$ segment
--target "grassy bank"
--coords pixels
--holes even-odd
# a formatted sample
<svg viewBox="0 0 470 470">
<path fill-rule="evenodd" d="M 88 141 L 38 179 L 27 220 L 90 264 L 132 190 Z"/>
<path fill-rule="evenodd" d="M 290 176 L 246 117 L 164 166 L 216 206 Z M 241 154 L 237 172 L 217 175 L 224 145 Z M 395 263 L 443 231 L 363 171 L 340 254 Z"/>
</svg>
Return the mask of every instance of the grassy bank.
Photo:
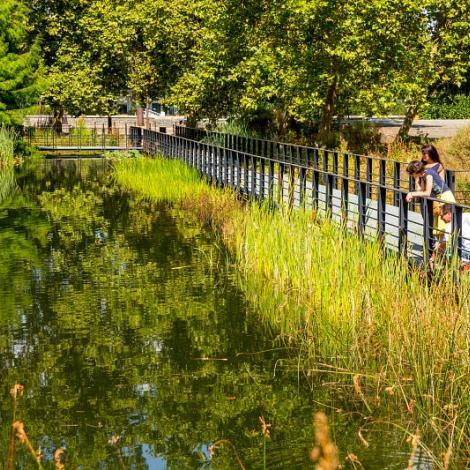
<svg viewBox="0 0 470 470">
<path fill-rule="evenodd" d="M 407 420 L 409 433 L 415 433 L 419 425 L 423 441 L 439 451 L 433 455 L 439 467 L 447 468 L 453 452 L 468 450 L 470 411 L 470 359 L 468 339 L 470 335 L 469 300 L 462 292 L 469 292 L 467 279 L 457 290 L 450 276 L 443 275 L 439 282 L 427 287 L 421 273 L 410 271 L 406 262 L 383 253 L 378 243 L 365 243 L 340 227 L 307 211 L 273 211 L 257 205 L 244 205 L 229 190 L 216 190 L 201 182 L 196 173 L 179 162 L 144 159 L 115 162 L 115 178 L 119 184 L 146 197 L 180 203 L 220 233 L 236 260 L 246 295 L 264 317 L 298 353 L 300 368 L 311 378 L 323 373 L 335 375 L 336 386 L 346 386 L 349 394 L 360 403 L 356 411 L 372 417 L 377 409 L 388 406 Z"/>
</svg>

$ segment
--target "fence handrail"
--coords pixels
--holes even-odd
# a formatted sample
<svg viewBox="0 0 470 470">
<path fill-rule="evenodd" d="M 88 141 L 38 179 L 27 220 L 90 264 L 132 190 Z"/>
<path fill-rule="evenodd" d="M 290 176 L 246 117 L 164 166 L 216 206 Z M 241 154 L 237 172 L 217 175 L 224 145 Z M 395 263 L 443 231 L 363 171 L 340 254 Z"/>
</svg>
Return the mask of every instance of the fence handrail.
<svg viewBox="0 0 470 470">
<path fill-rule="evenodd" d="M 365 160 L 370 167 L 374 164 L 368 162 L 374 162 L 379 164 L 383 161 L 388 162 L 398 167 L 398 172 L 400 173 L 401 167 L 407 163 L 393 159 L 349 152 L 345 152 L 340 150 L 328 149 L 324 147 L 307 146 L 299 144 L 295 144 L 254 137 L 242 136 L 234 134 L 184 126 L 174 125 L 175 135 L 188 138 L 188 133 L 198 134 L 208 136 L 219 136 L 232 137 L 232 142 L 236 137 L 235 141 L 242 139 L 252 142 L 260 142 L 268 144 L 274 148 L 278 146 L 282 146 L 286 149 L 295 149 L 297 154 L 298 151 L 310 152 L 308 151 L 321 152 L 326 152 L 331 155 L 347 155 L 352 158 L 359 158 Z M 456 171 L 461 172 L 465 170 L 456 170 L 449 168 L 445 168 L 445 180 L 450 189 L 455 193 L 456 189 L 455 185 L 456 181 L 455 175 Z M 400 174 L 398 174 L 399 181 L 407 181 L 400 178 Z M 458 192 L 467 193 L 463 190 L 458 190 Z M 292 161 L 291 157 L 285 161 Z M 252 144 L 247 146 L 253 147 Z"/>
<path fill-rule="evenodd" d="M 429 258 L 433 252 L 435 237 L 439 232 L 443 235 L 450 229 L 437 230 L 433 227 L 435 202 L 453 204 L 453 213 L 450 243 L 453 253 L 460 257 L 463 252 L 463 242 L 468 243 L 468 234 L 462 234 L 462 214 L 470 209 L 466 204 L 453 203 L 430 197 L 414 198 L 420 202 L 420 213 L 409 209 L 415 207 L 417 203 L 407 203 L 406 198 L 407 190 L 386 184 L 386 161 L 380 162 L 380 182 L 363 179 L 351 167 L 351 175 L 347 157 L 341 174 L 337 165 L 333 171 L 330 166 L 322 167 L 284 160 L 269 156 L 263 156 L 210 143 L 135 127 L 130 133 L 143 144 L 144 151 L 152 154 L 159 153 L 168 158 L 179 159 L 194 167 L 204 176 L 218 184 L 231 186 L 236 190 L 255 198 L 275 200 L 275 196 L 285 202 L 287 195 L 287 203 L 290 207 L 297 203 L 304 206 L 308 204 L 346 222 L 349 227 L 354 223 L 360 235 L 369 236 L 374 232 L 398 253 L 410 257 Z M 417 255 L 418 249 L 422 256 Z"/>
</svg>

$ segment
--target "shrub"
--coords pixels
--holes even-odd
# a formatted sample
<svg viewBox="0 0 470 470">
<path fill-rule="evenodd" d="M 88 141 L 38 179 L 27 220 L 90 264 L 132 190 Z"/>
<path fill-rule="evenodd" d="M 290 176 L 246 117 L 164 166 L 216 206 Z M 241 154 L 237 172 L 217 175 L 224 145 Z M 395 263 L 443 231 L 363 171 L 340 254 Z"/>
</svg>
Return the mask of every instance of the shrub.
<svg viewBox="0 0 470 470">
<path fill-rule="evenodd" d="M 450 102 L 439 99 L 433 100 L 429 102 L 427 107 L 420 114 L 422 118 L 427 119 L 466 119 L 470 118 L 470 96 L 464 95 L 457 95 L 452 98 Z"/>
</svg>

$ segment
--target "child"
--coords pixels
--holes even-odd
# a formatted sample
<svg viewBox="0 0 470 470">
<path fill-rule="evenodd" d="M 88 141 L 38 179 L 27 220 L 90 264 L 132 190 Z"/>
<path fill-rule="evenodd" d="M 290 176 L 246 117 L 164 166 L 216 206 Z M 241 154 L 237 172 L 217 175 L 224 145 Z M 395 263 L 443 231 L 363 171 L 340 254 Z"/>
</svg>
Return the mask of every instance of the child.
<svg viewBox="0 0 470 470">
<path fill-rule="evenodd" d="M 461 238 L 462 252 L 462 260 L 464 263 L 463 267 L 466 271 L 470 269 L 470 212 L 462 213 L 461 226 L 461 232 L 457 235 Z M 452 212 L 453 208 L 452 204 L 446 204 L 441 205 L 439 209 L 439 216 L 441 220 L 443 220 L 447 227 L 444 237 L 438 248 L 438 252 L 445 252 L 447 243 L 450 239 L 452 226 Z"/>
</svg>

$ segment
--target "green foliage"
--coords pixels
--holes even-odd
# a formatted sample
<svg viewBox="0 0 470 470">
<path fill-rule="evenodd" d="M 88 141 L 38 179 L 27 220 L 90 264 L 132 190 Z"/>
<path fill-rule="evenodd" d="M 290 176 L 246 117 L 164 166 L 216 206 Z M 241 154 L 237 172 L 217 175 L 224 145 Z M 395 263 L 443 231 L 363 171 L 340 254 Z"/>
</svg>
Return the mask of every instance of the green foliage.
<svg viewBox="0 0 470 470">
<path fill-rule="evenodd" d="M 30 39 L 28 31 L 29 10 L 21 0 L 3 0 L 0 4 L 0 121 L 9 124 L 21 124 L 23 115 L 30 107 L 36 103 L 43 86 L 40 53 L 38 42 Z"/>
<path fill-rule="evenodd" d="M 334 119 L 344 116 L 351 109 L 367 115 L 388 113 L 397 109 L 407 109 L 411 117 L 422 107 L 430 90 L 461 86 L 469 71 L 470 41 L 469 0 L 427 0 L 423 3 L 415 0 L 368 0 L 334 2 L 295 0 L 264 2 L 249 0 L 242 3 L 234 0 L 176 0 L 170 3 L 163 0 L 121 0 L 117 2 L 94 0 L 47 2 L 32 0 L 36 30 L 43 39 L 45 61 L 49 67 L 49 89 L 44 96 L 59 116 L 66 111 L 76 115 L 82 113 L 110 113 L 118 96 L 130 91 L 138 104 L 145 104 L 156 97 L 188 114 L 189 122 L 206 117 L 213 123 L 220 117 L 241 118 L 248 122 L 261 116 L 276 124 L 269 130 L 283 137 L 290 129 L 298 130 L 300 125 L 318 130 L 320 142 L 328 141 Z"/>
<path fill-rule="evenodd" d="M 429 101 L 427 105 L 420 114 L 421 118 L 426 119 L 470 119 L 470 96 L 466 95 L 456 95 L 447 100 L 439 99 Z"/>
</svg>

